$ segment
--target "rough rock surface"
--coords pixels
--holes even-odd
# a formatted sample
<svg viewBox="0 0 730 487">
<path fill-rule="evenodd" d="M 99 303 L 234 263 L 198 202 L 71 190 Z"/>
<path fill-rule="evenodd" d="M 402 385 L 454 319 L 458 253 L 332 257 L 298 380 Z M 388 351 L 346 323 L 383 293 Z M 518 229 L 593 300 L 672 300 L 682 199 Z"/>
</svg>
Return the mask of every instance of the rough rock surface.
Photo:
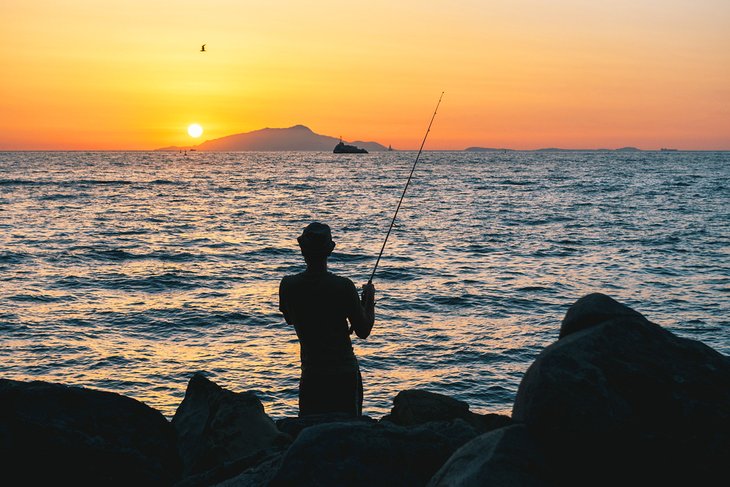
<svg viewBox="0 0 730 487">
<path fill-rule="evenodd" d="M 325 424 L 311 427 L 302 431 L 287 453 L 279 471 L 270 485 L 275 486 L 327 487 L 332 486 L 423 486 L 456 449 L 477 435 L 476 430 L 464 421 L 458 419 L 450 422 L 434 422 L 407 428 L 385 422 L 370 424 L 358 422 Z"/>
<path fill-rule="evenodd" d="M 279 469 L 283 460 L 285 453 L 283 451 L 269 457 L 262 462 L 253 467 L 246 470 L 234 477 L 215 485 L 218 487 L 255 487 L 268 486 L 276 473 Z"/>
<path fill-rule="evenodd" d="M 700 484 L 718 473 L 727 476 L 727 460 L 730 456 L 730 359 L 699 342 L 678 337 L 628 308 L 604 296 L 591 295 L 580 300 L 569 310 L 565 320 L 572 331 L 543 351 L 527 371 L 520 385 L 513 410 L 513 420 L 527 425 L 548 454 L 554 480 L 561 485 L 579 485 L 581 478 L 608 485 L 624 483 L 628 479 L 646 481 L 654 485 L 687 482 Z M 604 472 L 597 479 L 596 472 Z"/>
<path fill-rule="evenodd" d="M 540 449 L 524 425 L 516 424 L 486 433 L 467 443 L 457 450 L 429 482 L 428 487 L 460 486 L 465 487 L 544 487 L 548 485 L 545 480 L 545 459 Z"/>
<path fill-rule="evenodd" d="M 5 480 L 14 479 L 22 485 L 171 485 L 179 476 L 180 467 L 175 447 L 175 432 L 161 413 L 133 399 L 114 393 L 36 381 L 24 382 L 0 379 L 0 469 Z"/>
<path fill-rule="evenodd" d="M 230 462 L 226 462 L 199 474 L 186 477 L 181 481 L 176 483 L 174 487 L 206 487 L 214 485 L 245 486 L 266 486 L 277 471 L 286 451 L 285 447 L 277 447 L 259 451 L 253 455 Z"/>
<path fill-rule="evenodd" d="M 348 414 L 344 413 L 328 413 L 324 414 L 309 415 L 301 417 L 289 417 L 277 420 L 276 424 L 279 430 L 293 438 L 296 438 L 302 430 L 316 425 L 337 422 L 354 422 L 372 423 L 376 421 L 368 416 L 362 416 L 355 418 Z"/>
<path fill-rule="evenodd" d="M 400 426 L 409 426 L 422 424 L 433 421 L 445 421 L 455 419 L 462 419 L 482 433 L 508 425 L 511 421 L 508 416 L 493 414 L 481 415 L 470 411 L 467 403 L 444 395 L 423 390 L 406 390 L 398 393 L 394 399 L 394 405 L 390 414 L 384 417 L 382 421 L 389 421 Z"/>
<path fill-rule="evenodd" d="M 254 393 L 248 392 L 236 393 L 222 388 L 198 373 L 190 379 L 184 399 L 175 414 L 172 423 L 177 432 L 179 453 L 183 463 L 183 476 L 189 476 L 254 455 L 258 452 L 269 448 L 283 446 L 289 442 L 289 437 L 280 432 L 271 418 L 267 416 L 261 403 Z"/>
</svg>

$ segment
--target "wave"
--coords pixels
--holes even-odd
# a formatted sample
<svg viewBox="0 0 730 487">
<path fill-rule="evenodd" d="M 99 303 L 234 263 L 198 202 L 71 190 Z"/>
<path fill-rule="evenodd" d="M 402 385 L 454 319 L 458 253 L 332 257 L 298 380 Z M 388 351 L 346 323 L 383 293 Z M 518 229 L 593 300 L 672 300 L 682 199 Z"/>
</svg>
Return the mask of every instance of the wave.
<svg viewBox="0 0 730 487">
<path fill-rule="evenodd" d="M 18 315 L 14 313 L 0 312 L 0 332 L 4 331 L 13 332 L 25 331 L 29 328 L 25 325 L 22 325 Z"/>
<path fill-rule="evenodd" d="M 516 289 L 517 291 L 524 292 L 546 292 L 553 293 L 557 291 L 554 288 L 541 286 L 523 286 L 525 287 L 520 287 Z"/>
<path fill-rule="evenodd" d="M 502 357 L 501 354 L 491 351 L 484 351 L 473 349 L 461 349 L 447 355 L 445 362 L 450 365 L 472 364 L 481 363 L 489 364 L 500 361 Z"/>
<path fill-rule="evenodd" d="M 13 179 L 0 179 L 0 186 L 28 186 L 32 185 L 36 186 L 45 185 L 55 185 L 58 183 L 51 181 L 37 181 L 33 180 Z"/>
<path fill-rule="evenodd" d="M 127 180 L 107 180 L 85 179 L 80 180 L 64 181 L 59 181 L 58 184 L 60 186 L 92 186 L 96 185 L 107 186 L 124 186 L 136 184 L 138 182 Z"/>
<path fill-rule="evenodd" d="M 418 276 L 417 273 L 404 269 L 380 268 L 377 271 L 377 277 L 382 280 L 399 281 L 411 281 L 419 278 L 419 274 Z"/>
<path fill-rule="evenodd" d="M 122 274 L 104 274 L 94 277 L 82 276 L 64 276 L 54 282 L 53 287 L 64 289 L 111 289 L 121 291 L 136 291 L 159 292 L 173 290 L 188 290 L 202 287 L 209 287 L 216 281 L 188 272 L 167 272 L 162 274 L 140 277 L 133 277 Z"/>
<path fill-rule="evenodd" d="M 487 254 L 497 252 L 502 250 L 502 248 L 492 244 L 499 243 L 503 243 L 507 240 L 500 236 L 495 236 L 493 237 L 485 237 L 485 243 L 472 243 L 460 249 L 455 249 L 467 254 L 472 255 L 476 254 L 477 255 Z"/>
<path fill-rule="evenodd" d="M 449 308 L 462 308 L 469 307 L 481 300 L 481 297 L 477 295 L 466 293 L 453 296 L 435 295 L 430 298 L 434 304 L 448 307 Z"/>
<path fill-rule="evenodd" d="M 124 330 L 125 334 L 146 334 L 151 333 L 154 337 L 167 336 L 182 330 L 187 330 L 186 338 L 206 337 L 209 329 L 229 326 L 258 327 L 267 327 L 272 321 L 257 314 L 234 311 L 221 311 L 180 307 L 182 308 L 147 309 L 142 311 L 122 312 L 109 312 L 103 313 L 103 320 L 118 330 Z"/>
<path fill-rule="evenodd" d="M 187 186 L 188 183 L 164 179 L 157 179 L 149 181 L 137 181 L 122 179 L 89 179 L 67 180 L 60 180 L 56 181 L 13 178 L 7 178 L 5 179 L 0 179 L 0 186 L 74 186 L 117 185 L 122 186 L 139 184 L 144 185 L 166 185 Z"/>
<path fill-rule="evenodd" d="M 371 255 L 361 254 L 353 254 L 337 252 L 332 254 L 331 261 L 336 262 L 350 263 L 351 262 L 365 262 L 373 260 L 375 257 Z"/>
<path fill-rule="evenodd" d="M 217 243 L 213 243 L 205 245 L 206 248 L 216 249 L 223 248 L 232 248 L 240 246 L 237 244 L 232 243 L 228 242 L 215 242 Z"/>
<path fill-rule="evenodd" d="M 90 261 L 113 262 L 152 260 L 163 262 L 182 262 L 180 263 L 209 260 L 209 256 L 202 254 L 187 252 L 157 251 L 146 253 L 136 253 L 128 250 L 112 248 L 97 248 L 89 246 L 76 246 L 71 248 L 65 254 L 66 258 L 71 260 Z"/>
<path fill-rule="evenodd" d="M 44 294 L 30 294 L 25 293 L 9 296 L 7 299 L 11 301 L 20 302 L 39 302 L 46 303 L 55 302 L 74 301 L 77 299 L 75 297 L 66 295 L 64 296 L 55 296 Z"/>
<path fill-rule="evenodd" d="M 19 264 L 31 257 L 28 253 L 20 252 L 4 251 L 0 250 L 0 264 Z"/>
<path fill-rule="evenodd" d="M 135 362 L 120 355 L 111 355 L 95 362 L 87 367 L 91 370 L 108 368 L 109 367 L 116 367 L 123 366 Z"/>
<path fill-rule="evenodd" d="M 186 186 L 189 184 L 185 182 L 183 182 L 164 179 L 156 179 L 151 181 L 147 184 L 156 185 L 167 185 L 182 186 Z"/>
<path fill-rule="evenodd" d="M 145 235 L 151 233 L 150 230 L 108 230 L 106 231 L 100 231 L 96 233 L 99 235 L 110 236 L 114 237 L 118 236 L 141 235 Z"/>
<path fill-rule="evenodd" d="M 245 256 L 280 256 L 291 255 L 299 252 L 293 247 L 289 248 L 275 247 L 268 246 L 259 249 L 251 250 L 245 252 L 240 255 Z"/>
<path fill-rule="evenodd" d="M 40 196 L 38 199 L 40 201 L 54 201 L 63 200 L 76 199 L 83 195 L 81 194 L 58 193 L 56 194 L 52 194 Z"/>
<path fill-rule="evenodd" d="M 505 180 L 500 181 L 497 183 L 502 185 L 519 186 L 529 186 L 537 184 L 537 182 L 533 181 L 527 181 L 515 180 L 507 179 Z"/>
</svg>

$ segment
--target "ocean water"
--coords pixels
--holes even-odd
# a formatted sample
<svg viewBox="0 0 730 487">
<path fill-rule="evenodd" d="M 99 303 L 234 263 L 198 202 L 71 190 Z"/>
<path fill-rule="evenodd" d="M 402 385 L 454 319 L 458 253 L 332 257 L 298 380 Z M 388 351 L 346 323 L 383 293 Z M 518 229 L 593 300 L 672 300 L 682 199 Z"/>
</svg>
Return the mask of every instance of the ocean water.
<svg viewBox="0 0 730 487">
<path fill-rule="evenodd" d="M 216 383 L 236 391 L 255 390 L 272 418 L 297 415 L 298 341 L 277 310 L 279 278 L 304 267 L 294 238 L 313 219 L 331 224 L 337 245 L 329 269 L 362 285 L 368 278 L 416 153 L 407 151 L 345 156 L 325 153 L 129 153 L 42 152 L 38 153 L 0 153 L 0 377 L 21 380 L 39 379 L 115 391 L 138 399 L 172 417 L 192 373 L 204 370 Z M 509 412 L 522 375 L 539 352 L 557 339 L 560 322 L 569 305 L 584 293 L 605 292 L 681 336 L 696 339 L 727 355 L 730 347 L 730 152 L 517 152 L 497 153 L 425 152 L 421 158 L 376 276 L 376 325 L 369 340 L 354 339 L 365 382 L 364 413 L 377 417 L 389 411 L 397 391 L 420 387 L 464 400 L 477 412 Z"/>
</svg>

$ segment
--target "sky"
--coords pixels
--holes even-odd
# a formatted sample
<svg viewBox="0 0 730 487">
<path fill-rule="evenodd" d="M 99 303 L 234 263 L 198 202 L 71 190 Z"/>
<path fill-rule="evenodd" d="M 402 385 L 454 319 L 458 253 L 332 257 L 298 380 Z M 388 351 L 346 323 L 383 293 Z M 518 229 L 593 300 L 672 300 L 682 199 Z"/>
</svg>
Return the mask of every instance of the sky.
<svg viewBox="0 0 730 487">
<path fill-rule="evenodd" d="M 730 150 L 730 0 L 615 0 L 611 1 L 541 0 L 361 1 L 295 0 L 164 0 L 4 0 L 0 5 L 0 150 L 149 150 L 172 145 L 184 146 L 219 137 L 269 127 L 307 126 L 317 133 L 353 140 L 375 141 L 401 149 L 418 149 L 441 91 L 446 92 L 425 148 L 457 151 L 472 146 L 529 149 L 548 147 L 580 148 L 667 147 L 689 150 Z M 186 128 L 196 122 L 204 128 L 202 137 L 193 140 Z"/>
</svg>

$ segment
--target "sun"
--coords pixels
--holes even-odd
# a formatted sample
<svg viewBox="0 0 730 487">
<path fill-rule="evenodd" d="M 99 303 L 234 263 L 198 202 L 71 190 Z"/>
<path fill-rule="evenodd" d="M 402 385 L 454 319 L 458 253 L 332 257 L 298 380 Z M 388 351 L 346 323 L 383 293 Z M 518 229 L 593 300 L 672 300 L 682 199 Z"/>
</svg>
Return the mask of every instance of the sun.
<svg viewBox="0 0 730 487">
<path fill-rule="evenodd" d="M 194 138 L 197 138 L 201 136 L 203 132 L 203 130 L 202 126 L 196 123 L 189 125 L 187 130 L 189 135 Z"/>
</svg>

